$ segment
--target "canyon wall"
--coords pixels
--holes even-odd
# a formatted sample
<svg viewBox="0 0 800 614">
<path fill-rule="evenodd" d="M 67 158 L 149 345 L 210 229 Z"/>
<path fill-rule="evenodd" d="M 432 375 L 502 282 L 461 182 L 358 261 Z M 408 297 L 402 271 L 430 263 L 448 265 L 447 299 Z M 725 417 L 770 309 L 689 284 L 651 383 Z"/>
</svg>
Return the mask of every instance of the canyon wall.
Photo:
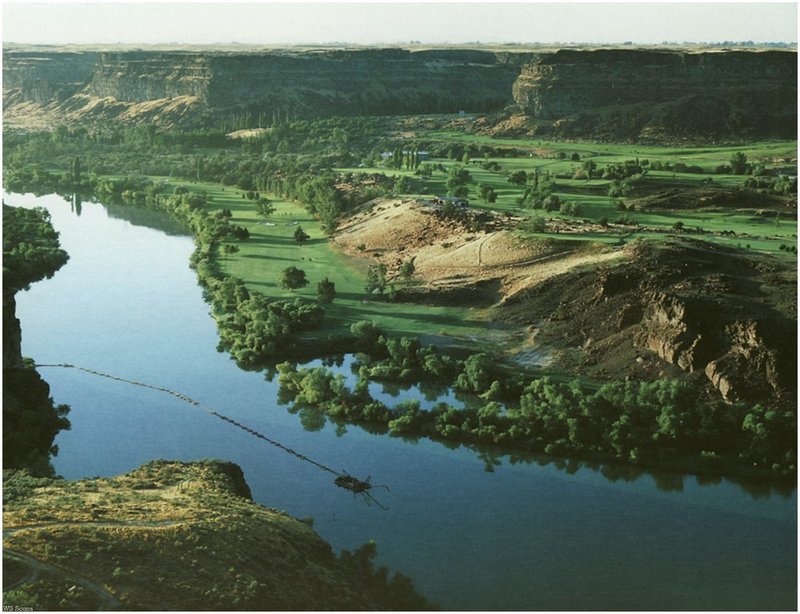
<svg viewBox="0 0 800 614">
<path fill-rule="evenodd" d="M 133 51 L 69 53 L 7 50 L 4 54 L 4 114 L 7 125 L 19 125 L 36 113 L 54 123 L 88 118 L 194 126 L 245 111 L 256 114 L 308 117 L 363 114 L 376 115 L 503 111 L 525 117 L 528 133 L 632 138 L 665 135 L 793 137 L 796 130 L 796 53 L 792 51 L 712 51 L 691 53 L 668 50 L 564 50 L 537 54 L 458 49 L 411 51 L 399 48 L 248 52 Z"/>
<path fill-rule="evenodd" d="M 15 119 L 15 111 L 33 101 L 53 112 L 56 103 L 63 115 L 79 119 L 90 114 L 94 119 L 148 120 L 198 125 L 209 117 L 224 118 L 240 112 L 263 113 L 270 119 L 274 112 L 295 118 L 340 115 L 451 113 L 461 111 L 483 112 L 501 109 L 510 101 L 510 92 L 519 70 L 510 64 L 499 63 L 493 53 L 477 51 L 423 51 L 414 53 L 398 49 L 373 49 L 369 50 L 250 53 L 131 52 L 72 54 L 7 52 L 4 56 L 4 98 L 6 119 Z M 192 113 L 185 113 L 185 106 L 192 106 Z M 182 113 L 169 113 L 179 106 Z"/>
<path fill-rule="evenodd" d="M 658 131 L 667 134 L 706 134 L 712 136 L 741 135 L 793 138 L 796 131 L 796 101 L 797 79 L 796 53 L 783 51 L 715 51 L 700 53 L 684 53 L 619 49 L 587 51 L 562 50 L 524 65 L 513 87 L 514 102 L 523 113 L 544 122 L 552 122 L 552 128 L 561 134 L 605 133 L 631 137 Z"/>
</svg>

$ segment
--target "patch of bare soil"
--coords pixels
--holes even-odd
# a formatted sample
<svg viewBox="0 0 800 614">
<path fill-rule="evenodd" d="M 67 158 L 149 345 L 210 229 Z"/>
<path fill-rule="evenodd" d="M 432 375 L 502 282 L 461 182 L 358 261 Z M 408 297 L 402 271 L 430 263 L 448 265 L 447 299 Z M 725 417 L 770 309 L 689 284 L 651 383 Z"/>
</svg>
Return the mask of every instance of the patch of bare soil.
<svg viewBox="0 0 800 614">
<path fill-rule="evenodd" d="M 414 280 L 429 291 L 441 291 L 460 298 L 466 297 L 465 289 L 494 288 L 495 300 L 502 300 L 543 281 L 581 266 L 609 262 L 623 257 L 623 252 L 575 241 L 539 240 L 522 239 L 514 232 L 515 220 L 491 215 L 477 226 L 473 215 L 465 213 L 463 219 L 446 219 L 433 206 L 414 200 L 379 200 L 341 226 L 334 239 L 344 251 L 386 265 L 390 277 L 397 276 L 401 265 L 409 260 L 414 263 Z"/>
</svg>

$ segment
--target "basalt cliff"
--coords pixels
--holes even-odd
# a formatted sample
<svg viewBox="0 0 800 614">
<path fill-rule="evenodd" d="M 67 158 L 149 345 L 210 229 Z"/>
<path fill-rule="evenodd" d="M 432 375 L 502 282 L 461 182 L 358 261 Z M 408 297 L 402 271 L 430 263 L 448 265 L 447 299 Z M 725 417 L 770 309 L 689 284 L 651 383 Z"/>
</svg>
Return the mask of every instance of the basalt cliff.
<svg viewBox="0 0 800 614">
<path fill-rule="evenodd" d="M 456 49 L 361 49 L 224 52 L 158 51 L 57 51 L 5 49 L 3 64 L 4 121 L 9 126 L 48 127 L 62 122 L 95 121 L 153 122 L 163 126 L 201 126 L 239 114 L 249 114 L 253 123 L 278 116 L 296 118 L 341 115 L 386 115 L 442 113 L 489 113 L 483 126 L 517 134 L 619 138 L 701 137 L 706 138 L 766 137 L 794 138 L 796 131 L 796 51 L 693 51 L 617 49 L 568 49 L 538 53 Z"/>
</svg>

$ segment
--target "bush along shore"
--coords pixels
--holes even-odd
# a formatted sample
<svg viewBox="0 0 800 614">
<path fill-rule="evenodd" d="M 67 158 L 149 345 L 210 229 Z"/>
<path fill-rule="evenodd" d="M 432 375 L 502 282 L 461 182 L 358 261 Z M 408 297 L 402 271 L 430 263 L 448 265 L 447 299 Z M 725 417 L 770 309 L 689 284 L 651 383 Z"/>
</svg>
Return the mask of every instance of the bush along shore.
<svg viewBox="0 0 800 614">
<path fill-rule="evenodd" d="M 578 379 L 566 382 L 545 377 L 534 377 L 499 367 L 496 358 L 480 352 L 459 360 L 409 337 L 389 338 L 372 322 L 364 321 L 352 324 L 350 334 L 304 339 L 302 335 L 319 327 L 325 311 L 317 301 L 271 300 L 248 290 L 239 278 L 222 275 L 215 261 L 222 240 L 247 241 L 247 229 L 231 223 L 227 210 L 210 210 L 206 195 L 177 187 L 172 194 L 163 194 L 163 186 L 145 177 L 121 178 L 85 177 L 79 186 L 67 185 L 52 175 L 55 185 L 36 183 L 36 190 L 76 187 L 102 201 L 148 207 L 170 213 L 187 226 L 195 237 L 196 248 L 190 259 L 219 328 L 221 350 L 228 351 L 242 368 L 259 369 L 282 360 L 299 360 L 358 351 L 360 380 L 353 391 L 325 367 L 308 369 L 285 362 L 278 366 L 283 399 L 319 409 L 332 419 L 368 425 L 402 436 L 425 436 L 441 440 L 498 445 L 509 449 L 623 462 L 643 466 L 759 478 L 793 479 L 796 474 L 796 413 L 774 410 L 760 405 L 726 404 L 699 388 L 677 380 L 611 382 L 596 388 Z M 461 410 L 441 403 L 431 411 L 422 411 L 414 400 L 389 408 L 367 394 L 368 380 L 411 382 L 428 379 L 473 393 L 484 403 Z M 19 175 L 13 189 L 33 189 L 32 185 L 20 185 Z"/>
<path fill-rule="evenodd" d="M 796 474 L 794 443 L 796 420 L 794 413 L 772 411 L 760 405 L 729 404 L 707 397 L 703 390 L 679 380 L 611 382 L 594 389 L 578 380 L 558 382 L 555 378 L 507 374 L 495 358 L 482 352 L 459 360 L 440 354 L 437 349 L 410 338 L 387 338 L 370 322 L 359 322 L 352 327 L 360 351 L 355 366 L 359 377 L 352 390 L 345 385 L 343 376 L 326 367 L 300 367 L 287 361 L 278 365 L 281 401 L 320 411 L 333 420 L 361 424 L 372 429 L 405 437 L 428 437 L 443 441 L 496 445 L 508 449 L 587 459 L 622 462 L 639 466 L 754 478 L 765 477 L 792 480 Z M 369 380 L 416 382 L 428 379 L 475 395 L 479 401 L 461 409 L 442 402 L 424 411 L 417 400 L 407 400 L 390 407 L 370 396 L 368 389 Z"/>
</svg>

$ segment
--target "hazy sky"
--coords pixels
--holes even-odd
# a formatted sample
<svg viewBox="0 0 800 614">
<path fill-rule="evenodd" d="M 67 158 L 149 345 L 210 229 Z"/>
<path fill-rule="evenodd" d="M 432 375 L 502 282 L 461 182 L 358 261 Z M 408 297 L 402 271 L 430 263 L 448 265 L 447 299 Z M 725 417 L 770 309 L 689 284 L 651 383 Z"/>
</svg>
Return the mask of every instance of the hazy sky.
<svg viewBox="0 0 800 614">
<path fill-rule="evenodd" d="M 797 6 L 795 2 L 683 3 L 525 2 L 359 2 L 223 3 L 107 2 L 81 3 L 59 2 L 29 2 L 3 2 L 3 41 L 8 42 L 61 44 L 70 43 L 217 43 L 282 44 L 319 42 L 384 43 L 419 41 L 424 43 L 501 42 L 528 42 L 659 43 L 665 41 L 719 42 L 724 41 L 797 42 Z"/>
</svg>

